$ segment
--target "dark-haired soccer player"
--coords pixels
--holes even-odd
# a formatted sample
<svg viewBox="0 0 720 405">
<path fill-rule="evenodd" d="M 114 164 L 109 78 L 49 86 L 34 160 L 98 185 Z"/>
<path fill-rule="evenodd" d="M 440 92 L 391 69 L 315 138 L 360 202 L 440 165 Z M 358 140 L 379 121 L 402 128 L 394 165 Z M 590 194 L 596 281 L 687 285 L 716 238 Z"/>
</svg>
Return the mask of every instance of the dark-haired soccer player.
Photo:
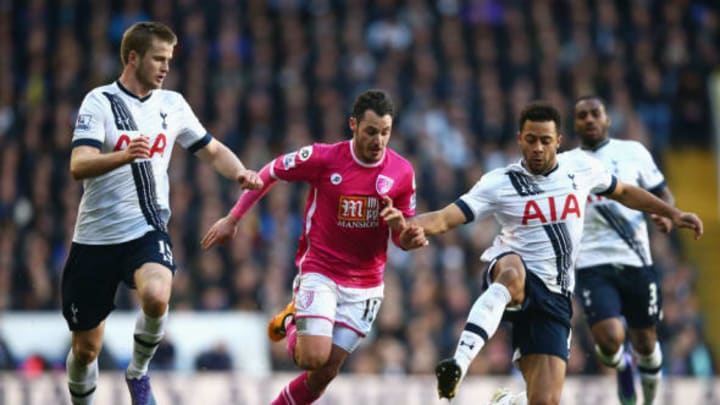
<svg viewBox="0 0 720 405">
<path fill-rule="evenodd" d="M 405 226 L 404 219 L 415 214 L 415 188 L 414 171 L 410 163 L 388 147 L 394 115 L 394 104 L 384 91 L 370 90 L 359 95 L 354 104 L 349 123 L 353 139 L 333 144 L 313 144 L 274 159 L 259 172 L 265 186 L 259 191 L 245 191 L 229 214 L 214 224 L 203 239 L 202 246 L 207 249 L 234 236 L 237 222 L 277 180 L 308 183 L 310 187 L 307 199 L 304 226 L 295 261 L 299 272 L 295 280 L 293 301 L 269 323 L 269 337 L 275 342 L 287 336 L 289 354 L 299 367 L 307 370 L 289 383 L 272 403 L 292 405 L 310 404 L 319 398 L 338 373 L 347 356 L 355 350 L 371 328 L 383 299 L 383 275 L 389 238 L 398 243 L 398 233 L 390 229 Z M 422 245 L 425 241 L 419 228 L 410 228 L 408 242 Z M 390 212 L 397 213 L 390 225 L 384 218 Z"/>
<path fill-rule="evenodd" d="M 167 169 L 175 142 L 210 164 L 225 177 L 238 181 L 243 188 L 258 188 L 263 185 L 256 172 L 247 169 L 229 149 L 206 132 L 180 93 L 161 89 L 172 57 L 176 36 L 167 26 L 156 22 L 141 22 L 133 25 L 124 33 L 121 45 L 122 73 L 117 81 L 94 89 L 87 94 L 80 108 L 73 136 L 70 169 L 74 178 L 83 181 L 83 190 L 72 245 L 62 276 L 62 300 L 63 314 L 72 333 L 72 347 L 67 358 L 67 374 L 72 403 L 76 405 L 92 404 L 98 376 L 97 357 L 102 347 L 105 319 L 114 308 L 115 293 L 120 281 L 136 289 L 142 307 L 134 331 L 134 350 L 126 374 L 133 405 L 155 404 L 147 373 L 149 362 L 163 336 L 175 265 L 166 226 L 170 216 Z"/>
<path fill-rule="evenodd" d="M 653 404 L 661 376 L 662 354 L 657 338 L 656 327 L 662 316 L 662 295 L 660 277 L 654 267 L 650 252 L 648 231 L 644 213 L 600 196 L 590 195 L 588 201 L 584 231 L 579 256 L 576 263 L 576 295 L 583 306 L 596 344 L 596 353 L 600 362 L 617 370 L 619 399 L 623 405 L 636 404 L 632 359 L 625 349 L 625 326 L 621 318 L 625 318 L 633 350 L 636 354 L 645 405 Z M 577 99 L 574 109 L 574 129 L 582 141 L 579 149 L 603 162 L 620 181 L 646 189 L 671 205 L 675 202 L 661 172 L 647 149 L 640 142 L 609 138 L 608 129 L 611 123 L 602 100 L 595 95 Z M 666 218 L 651 215 L 661 232 L 670 232 L 673 223 Z"/>
<path fill-rule="evenodd" d="M 571 295 L 574 285 L 574 262 L 578 254 L 585 211 L 585 202 L 591 193 L 607 196 L 625 205 L 670 218 L 678 226 L 693 229 L 698 238 L 702 233 L 702 223 L 696 215 L 682 212 L 642 189 L 617 180 L 601 162 L 580 152 L 556 153 L 562 139 L 560 113 L 548 103 L 536 102 L 525 107 L 519 117 L 517 138 L 523 154 L 521 161 L 485 174 L 471 190 L 444 208 L 414 217 L 409 223 L 423 228 L 425 235 L 435 235 L 492 214 L 501 225 L 501 229 L 492 246 L 483 253 L 482 260 L 490 262 L 486 276 L 487 288 L 474 303 L 453 357 L 441 361 L 436 368 L 439 397 L 453 398 L 470 364 L 497 328 L 504 315 L 513 323 L 513 359 L 519 367 L 526 383 L 527 399 L 530 404 L 559 404 L 564 381 L 570 341 Z M 407 248 L 419 247 L 412 235 L 401 231 L 400 242 Z M 398 215 L 394 212 L 387 215 L 389 219 Z"/>
</svg>

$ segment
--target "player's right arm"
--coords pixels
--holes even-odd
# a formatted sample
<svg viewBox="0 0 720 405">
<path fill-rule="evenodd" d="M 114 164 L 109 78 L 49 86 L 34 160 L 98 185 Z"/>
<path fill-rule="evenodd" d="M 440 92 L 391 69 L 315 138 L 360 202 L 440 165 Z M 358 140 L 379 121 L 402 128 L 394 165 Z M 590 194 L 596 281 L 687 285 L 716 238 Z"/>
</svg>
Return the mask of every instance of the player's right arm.
<svg viewBox="0 0 720 405">
<path fill-rule="evenodd" d="M 101 153 L 102 147 L 105 140 L 105 128 L 107 111 L 100 96 L 98 91 L 91 91 L 84 99 L 79 110 L 73 134 L 70 164 L 70 172 L 74 179 L 79 180 L 100 176 L 136 159 L 149 157 L 150 147 L 148 137 L 141 136 L 131 140 L 125 150 L 106 153 Z"/>
<path fill-rule="evenodd" d="M 150 151 L 149 138 L 143 136 L 132 139 L 125 150 L 118 151 L 107 153 L 102 153 L 98 147 L 85 145 L 74 146 L 72 150 L 70 164 L 70 170 L 72 175 L 75 180 L 80 180 L 88 178 L 96 177 L 111 171 L 138 158 L 148 158 Z"/>
<path fill-rule="evenodd" d="M 270 190 L 278 180 L 297 182 L 303 181 L 312 182 L 317 173 L 318 168 L 323 165 L 323 158 L 319 152 L 314 152 L 317 148 L 313 146 L 306 146 L 297 151 L 286 154 L 273 160 L 262 168 L 258 174 L 264 186 L 257 190 L 247 190 L 243 192 L 235 205 L 227 215 L 217 221 L 208 231 L 201 240 L 201 247 L 206 250 L 214 246 L 223 244 L 234 237 L 237 232 L 237 224 L 244 214 L 256 204 L 258 200 Z"/>
<path fill-rule="evenodd" d="M 463 211 L 456 202 L 454 202 L 439 210 L 428 212 L 414 217 L 409 221 L 411 225 L 416 225 L 423 228 L 425 235 L 434 235 L 443 233 L 467 222 L 467 217 Z"/>
<path fill-rule="evenodd" d="M 503 175 L 499 175 L 500 172 L 492 172 L 483 176 L 468 192 L 461 196 L 454 202 L 439 210 L 433 211 L 419 215 L 410 219 L 409 225 L 414 225 L 423 228 L 425 235 L 434 235 L 446 232 L 460 225 L 468 223 L 494 212 L 496 206 L 495 201 L 495 194 Z"/>
</svg>

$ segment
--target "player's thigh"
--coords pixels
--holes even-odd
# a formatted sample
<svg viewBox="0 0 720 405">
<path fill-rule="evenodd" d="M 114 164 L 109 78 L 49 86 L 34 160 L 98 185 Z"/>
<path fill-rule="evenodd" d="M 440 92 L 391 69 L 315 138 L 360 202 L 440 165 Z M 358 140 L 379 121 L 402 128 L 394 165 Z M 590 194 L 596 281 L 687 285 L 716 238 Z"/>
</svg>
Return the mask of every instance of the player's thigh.
<svg viewBox="0 0 720 405">
<path fill-rule="evenodd" d="M 338 304 L 333 334 L 333 344 L 338 346 L 349 353 L 353 352 L 370 332 L 375 321 L 383 301 L 384 285 L 368 288 L 355 288 L 339 287 Z"/>
<path fill-rule="evenodd" d="M 554 355 L 540 354 L 531 354 L 521 358 L 519 362 L 519 366 L 526 383 L 527 395 L 529 404 L 559 404 L 560 400 L 566 372 L 566 361 Z"/>
<path fill-rule="evenodd" d="M 634 329 L 642 329 L 653 328 L 660 322 L 662 315 L 662 294 L 660 278 L 659 274 L 653 266 L 636 268 L 626 267 L 624 271 L 623 284 L 621 291 L 621 295 L 623 302 L 623 314 L 625 317 L 629 328 Z"/>
<path fill-rule="evenodd" d="M 61 299 L 63 315 L 71 331 L 87 331 L 96 328 L 108 315 L 115 308 L 114 303 L 115 294 L 118 286 L 122 279 L 123 269 L 118 259 L 119 250 L 116 245 L 88 245 L 73 243 L 63 271 L 61 282 Z"/>
<path fill-rule="evenodd" d="M 295 356 L 315 358 L 321 357 L 327 359 L 331 354 L 333 335 L 338 299 L 338 288 L 334 281 L 325 276 L 315 273 L 303 273 L 298 278 L 294 296 L 295 308 L 294 318 L 298 337 Z"/>
<path fill-rule="evenodd" d="M 617 269 L 609 265 L 603 265 L 576 270 L 576 281 L 575 296 L 583 308 L 588 323 L 592 326 L 601 321 L 611 318 L 619 318 L 622 314 L 623 304 L 615 277 Z"/>
</svg>

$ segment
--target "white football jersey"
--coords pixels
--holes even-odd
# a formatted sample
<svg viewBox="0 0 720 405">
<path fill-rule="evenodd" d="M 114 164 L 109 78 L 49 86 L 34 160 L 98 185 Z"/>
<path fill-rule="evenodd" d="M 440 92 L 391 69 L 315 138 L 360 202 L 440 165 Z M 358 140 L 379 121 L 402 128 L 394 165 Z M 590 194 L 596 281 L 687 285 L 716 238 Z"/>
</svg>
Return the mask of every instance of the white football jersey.
<svg viewBox="0 0 720 405">
<path fill-rule="evenodd" d="M 158 89 L 141 99 L 131 93 L 118 82 L 94 88 L 87 94 L 79 110 L 72 140 L 72 147 L 83 145 L 97 147 L 103 153 L 125 149 L 132 138 L 142 134 L 150 138 L 151 157 L 123 165 L 102 175 L 83 180 L 83 191 L 73 237 L 74 242 L 93 245 L 121 243 L 138 238 L 153 229 L 165 231 L 171 213 L 169 205 L 169 186 L 167 170 L 175 141 L 193 153 L 210 143 L 211 137 L 200 123 L 183 97 L 177 92 Z"/>
<path fill-rule="evenodd" d="M 558 154 L 558 165 L 546 175 L 535 175 L 526 170 L 520 162 L 487 173 L 465 194 L 455 202 L 465 213 L 468 222 L 493 214 L 501 226 L 501 230 L 494 240 L 493 245 L 482 254 L 481 260 L 488 262 L 504 253 L 513 252 L 521 256 L 528 270 L 537 275 L 552 292 L 570 295 L 574 287 L 573 265 L 578 253 L 582 233 L 586 199 L 590 193 L 611 193 L 617 181 L 601 163 L 580 153 L 567 152 Z"/>
<path fill-rule="evenodd" d="M 580 253 L 576 265 L 578 269 L 605 264 L 619 264 L 638 267 L 652 265 L 647 226 L 644 214 L 640 211 L 630 209 L 619 203 L 601 196 L 591 195 L 588 200 L 585 227 Z M 576 149 L 602 161 L 606 166 L 620 181 L 652 191 L 660 189 L 665 186 L 665 180 L 648 150 L 641 144 L 635 141 L 610 139 L 594 150 Z"/>
</svg>

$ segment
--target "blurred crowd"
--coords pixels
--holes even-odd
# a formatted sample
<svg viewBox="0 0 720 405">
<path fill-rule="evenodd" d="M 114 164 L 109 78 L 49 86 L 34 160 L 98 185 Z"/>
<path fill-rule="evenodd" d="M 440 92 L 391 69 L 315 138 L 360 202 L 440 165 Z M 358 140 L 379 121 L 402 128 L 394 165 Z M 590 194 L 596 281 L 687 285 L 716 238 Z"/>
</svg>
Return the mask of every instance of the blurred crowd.
<svg viewBox="0 0 720 405">
<path fill-rule="evenodd" d="M 390 146 L 411 159 L 417 171 L 418 212 L 440 208 L 468 189 L 486 171 L 517 159 L 515 118 L 527 102 L 542 97 L 561 109 L 569 122 L 574 97 L 595 93 L 607 99 L 614 137 L 636 139 L 650 148 L 659 162 L 668 147 L 709 145 L 710 113 L 705 87 L 708 74 L 720 61 L 720 7 L 718 3 L 686 0 L 588 1 L 553 0 L 288 0 L 246 1 L 212 0 L 99 1 L 81 0 L 0 1 L 0 310 L 59 310 L 59 279 L 71 239 L 82 187 L 69 174 L 70 141 L 78 107 L 87 91 L 120 76 L 119 45 L 123 30 L 137 20 L 159 20 L 171 26 L 180 37 L 165 87 L 182 92 L 210 133 L 234 149 L 248 167 L 257 169 L 275 156 L 313 142 L 333 142 L 349 138 L 347 120 L 352 102 L 357 93 L 373 86 L 390 91 L 399 107 Z M 290 299 L 296 239 L 301 232 L 305 187 L 279 184 L 242 220 L 240 232 L 229 246 L 202 253 L 198 241 L 213 222 L 229 210 L 240 190 L 183 150 L 177 150 L 170 166 L 172 219 L 169 228 L 178 269 L 174 283 L 172 311 L 259 310 L 271 315 Z M 490 219 L 434 239 L 429 247 L 410 253 L 391 248 L 385 279 L 385 300 L 372 335 L 346 365 L 348 370 L 360 373 L 431 373 L 437 360 L 450 354 L 481 284 L 484 265 L 477 259 L 498 229 Z M 660 330 L 669 375 L 709 375 L 715 372 L 711 352 L 703 337 L 702 318 L 693 289 L 697 272 L 681 258 L 678 240 L 652 232 L 654 259 L 663 276 L 665 319 Z M 472 366 L 475 373 L 510 374 L 510 333 L 502 328 Z M 588 329 L 577 306 L 569 373 L 603 373 L 592 355 Z M 283 345 L 272 346 L 275 369 L 291 369 Z M 117 297 L 119 309 L 135 308 L 134 295 L 123 289 Z M 570 125 L 566 125 L 567 147 L 575 146 Z"/>
</svg>

